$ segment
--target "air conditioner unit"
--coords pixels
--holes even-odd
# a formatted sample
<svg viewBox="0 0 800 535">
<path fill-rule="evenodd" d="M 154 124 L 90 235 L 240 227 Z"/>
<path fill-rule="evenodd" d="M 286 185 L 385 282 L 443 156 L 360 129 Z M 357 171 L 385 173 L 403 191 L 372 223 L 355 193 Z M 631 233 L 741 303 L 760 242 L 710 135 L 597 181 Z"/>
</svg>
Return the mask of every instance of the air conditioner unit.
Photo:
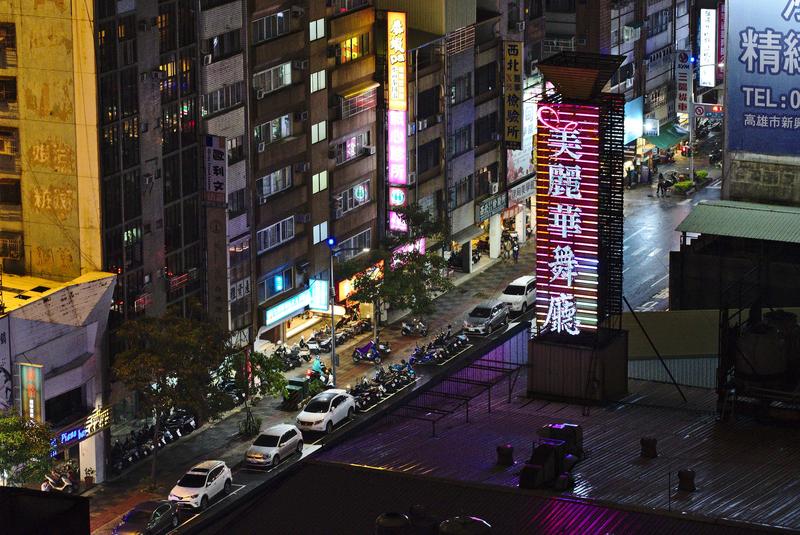
<svg viewBox="0 0 800 535">
<path fill-rule="evenodd" d="M 497 182 L 490 182 L 490 193 L 493 195 L 497 194 L 499 190 L 499 183 Z"/>
<path fill-rule="evenodd" d="M 266 143 L 264 142 L 260 142 L 257 146 L 257 151 L 258 153 L 262 153 L 264 152 L 266 147 Z"/>
<path fill-rule="evenodd" d="M 292 16 L 295 17 L 299 17 L 303 15 L 305 11 L 303 7 L 297 6 L 293 6 L 291 9 Z"/>
<path fill-rule="evenodd" d="M 373 155 L 377 152 L 375 146 L 364 146 L 362 149 L 362 154 L 367 155 Z"/>
<path fill-rule="evenodd" d="M 523 21 L 519 22 L 517 22 L 516 26 L 516 30 L 519 32 L 524 32 L 525 28 L 525 22 Z"/>
<path fill-rule="evenodd" d="M 298 111 L 300 112 L 295 112 L 294 115 L 296 121 L 307 121 L 308 119 L 308 111 Z"/>
<path fill-rule="evenodd" d="M 310 166 L 309 162 L 299 162 L 295 164 L 294 165 L 294 172 L 299 173 L 301 173 L 309 171 L 310 167 Z"/>
<path fill-rule="evenodd" d="M 411 123 L 407 125 L 407 135 L 410 136 L 415 134 L 416 127 L 415 123 Z"/>
<path fill-rule="evenodd" d="M 428 119 L 418 120 L 418 128 L 420 131 L 425 130 L 428 126 Z"/>
<path fill-rule="evenodd" d="M 293 62 L 293 66 L 295 69 L 304 70 L 308 68 L 308 60 L 294 60 Z"/>
<path fill-rule="evenodd" d="M 267 94 L 266 90 L 262 89 L 256 89 L 256 99 L 259 100 L 263 99 L 266 95 Z"/>
<path fill-rule="evenodd" d="M 213 59 L 213 58 L 211 54 L 207 54 L 203 56 L 203 65 L 209 65 L 212 63 Z"/>
<path fill-rule="evenodd" d="M 501 134 L 497 132 L 493 132 L 491 136 L 492 141 L 499 142 L 497 141 L 501 141 Z"/>
<path fill-rule="evenodd" d="M 299 223 L 307 223 L 311 222 L 311 214 L 309 213 L 303 213 L 295 216 L 296 221 Z"/>
</svg>

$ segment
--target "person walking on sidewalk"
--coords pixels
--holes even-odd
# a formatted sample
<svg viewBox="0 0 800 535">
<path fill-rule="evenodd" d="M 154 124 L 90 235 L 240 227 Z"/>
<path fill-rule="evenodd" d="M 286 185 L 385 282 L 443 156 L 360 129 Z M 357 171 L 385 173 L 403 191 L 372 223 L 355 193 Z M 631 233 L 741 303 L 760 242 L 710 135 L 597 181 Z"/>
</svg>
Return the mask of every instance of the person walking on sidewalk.
<svg viewBox="0 0 800 535">
<path fill-rule="evenodd" d="M 659 173 L 658 178 L 657 188 L 657 192 L 656 196 L 658 197 L 662 195 L 662 194 L 666 195 L 665 181 L 664 180 L 663 173 Z"/>
<path fill-rule="evenodd" d="M 520 250 L 519 244 L 517 240 L 514 240 L 514 242 L 512 248 L 512 253 L 515 265 L 518 262 Z"/>
</svg>

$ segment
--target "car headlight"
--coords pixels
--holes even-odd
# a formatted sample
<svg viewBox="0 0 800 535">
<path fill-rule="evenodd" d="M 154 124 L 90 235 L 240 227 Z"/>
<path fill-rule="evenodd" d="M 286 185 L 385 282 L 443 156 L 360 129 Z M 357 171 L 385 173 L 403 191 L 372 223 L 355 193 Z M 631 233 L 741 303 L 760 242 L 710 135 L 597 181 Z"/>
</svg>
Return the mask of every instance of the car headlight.
<svg viewBox="0 0 800 535">
<path fill-rule="evenodd" d="M 312 422 L 312 425 L 317 425 L 323 422 L 323 420 L 319 420 Z"/>
<path fill-rule="evenodd" d="M 197 498 L 200 495 L 198 494 L 194 494 L 190 496 L 187 497 L 191 499 L 192 499 L 192 500 Z"/>
</svg>

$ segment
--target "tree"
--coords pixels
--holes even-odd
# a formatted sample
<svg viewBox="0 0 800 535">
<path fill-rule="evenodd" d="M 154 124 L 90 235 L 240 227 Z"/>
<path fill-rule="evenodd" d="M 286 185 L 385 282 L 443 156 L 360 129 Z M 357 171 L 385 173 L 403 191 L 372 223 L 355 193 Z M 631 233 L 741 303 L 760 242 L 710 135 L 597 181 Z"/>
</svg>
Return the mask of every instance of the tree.
<svg viewBox="0 0 800 535">
<path fill-rule="evenodd" d="M 276 355 L 266 355 L 260 352 L 238 351 L 227 358 L 221 369 L 225 376 L 235 378 L 237 384 L 246 393 L 244 405 L 246 414 L 245 419 L 240 427 L 240 432 L 246 436 L 254 435 L 259 431 L 260 421 L 253 416 L 249 402 L 250 396 L 256 394 L 262 396 L 282 397 L 285 393 L 288 382 L 283 372 L 283 361 Z"/>
<path fill-rule="evenodd" d="M 114 376 L 121 381 L 131 390 L 139 393 L 143 413 L 155 417 L 155 435 L 159 436 L 161 423 L 173 408 L 183 408 L 194 412 L 198 422 L 202 422 L 215 413 L 218 407 L 212 402 L 222 395 L 213 384 L 212 371 L 217 369 L 231 352 L 228 333 L 211 322 L 193 317 L 181 317 L 170 314 L 164 317 L 144 317 L 128 321 L 119 328 L 118 335 L 126 344 L 126 349 L 117 355 L 113 367 Z M 155 485 L 157 449 L 152 454 L 151 478 Z"/>
<path fill-rule="evenodd" d="M 376 277 L 363 271 L 363 267 L 351 261 L 345 269 L 351 272 L 359 271 L 354 275 L 352 299 L 361 302 L 371 302 L 375 304 L 377 318 L 378 304 L 382 302 L 397 310 L 407 309 L 414 315 L 419 316 L 430 315 L 434 310 L 433 301 L 437 295 L 452 288 L 452 284 L 446 275 L 447 264 L 444 258 L 429 248 L 423 253 L 418 245 L 423 238 L 429 244 L 441 241 L 444 233 L 442 224 L 432 219 L 429 213 L 415 203 L 396 210 L 409 229 L 407 233 L 392 233 L 387 236 L 376 251 L 369 256 L 369 265 L 383 262 L 383 277 Z"/>
<path fill-rule="evenodd" d="M 22 417 L 13 410 L 0 412 L 0 485 L 20 485 L 42 481 L 45 474 L 52 468 L 51 445 L 52 433 L 47 425 L 31 420 Z"/>
</svg>

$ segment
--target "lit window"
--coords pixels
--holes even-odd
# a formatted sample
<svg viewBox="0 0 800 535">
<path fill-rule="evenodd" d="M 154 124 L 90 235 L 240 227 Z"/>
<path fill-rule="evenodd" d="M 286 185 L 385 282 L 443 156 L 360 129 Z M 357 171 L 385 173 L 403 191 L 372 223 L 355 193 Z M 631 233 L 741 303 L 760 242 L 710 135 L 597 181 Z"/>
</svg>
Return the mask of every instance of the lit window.
<svg viewBox="0 0 800 535">
<path fill-rule="evenodd" d="M 309 41 L 314 41 L 323 37 L 325 37 L 325 22 L 324 18 L 309 22 Z"/>
<path fill-rule="evenodd" d="M 310 92 L 313 93 L 326 87 L 326 74 L 325 70 L 320 70 L 310 75 Z"/>
<path fill-rule="evenodd" d="M 319 192 L 327 189 L 328 185 L 327 169 L 317 173 L 312 176 L 312 193 L 315 194 Z"/>
<path fill-rule="evenodd" d="M 288 33 L 290 29 L 290 10 L 286 10 L 255 20 L 252 25 L 253 29 L 253 42 L 257 43 L 271 39 Z"/>
<path fill-rule="evenodd" d="M 312 124 L 311 139 L 312 144 L 313 144 L 326 139 L 326 121 L 322 121 L 313 125 Z"/>
<path fill-rule="evenodd" d="M 278 90 L 291 84 L 291 61 L 286 63 L 258 72 L 253 75 L 253 88 L 258 92 L 269 93 Z"/>
<path fill-rule="evenodd" d="M 328 235 L 328 225 L 327 220 L 317 225 L 314 225 L 312 235 L 313 233 L 313 243 L 316 244 L 327 239 Z"/>
</svg>

